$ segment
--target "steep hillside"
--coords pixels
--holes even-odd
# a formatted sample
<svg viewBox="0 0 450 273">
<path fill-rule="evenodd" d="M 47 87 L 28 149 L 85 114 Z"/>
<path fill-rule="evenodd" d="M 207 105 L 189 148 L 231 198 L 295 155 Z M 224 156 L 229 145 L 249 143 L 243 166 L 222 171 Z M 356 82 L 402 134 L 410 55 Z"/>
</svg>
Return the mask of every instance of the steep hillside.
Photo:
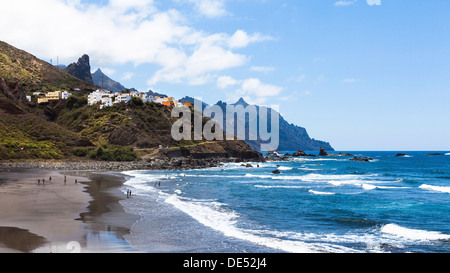
<svg viewBox="0 0 450 273">
<path fill-rule="evenodd" d="M 22 50 L 16 48 L 4 42 L 0 41 L 0 77 L 11 83 L 16 83 L 22 85 L 25 91 L 53 91 L 59 89 L 68 89 L 72 88 L 87 89 L 92 89 L 96 87 L 78 79 L 70 75 L 58 68 L 46 62 L 41 60 L 30 54 Z"/>
<path fill-rule="evenodd" d="M 71 147 L 88 146 L 94 146 L 88 139 L 57 124 L 47 120 L 45 115 L 38 110 L 28 107 L 24 91 L 21 85 L 17 84 L 12 84 L 0 78 L 0 160 L 9 159 L 61 159 L 71 154 Z"/>
</svg>

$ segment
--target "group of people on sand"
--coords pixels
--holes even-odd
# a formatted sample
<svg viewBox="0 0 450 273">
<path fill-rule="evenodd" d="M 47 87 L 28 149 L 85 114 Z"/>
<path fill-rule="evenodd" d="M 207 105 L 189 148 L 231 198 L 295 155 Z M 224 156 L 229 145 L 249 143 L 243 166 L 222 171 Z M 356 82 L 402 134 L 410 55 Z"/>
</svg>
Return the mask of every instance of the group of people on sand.
<svg viewBox="0 0 450 273">
<path fill-rule="evenodd" d="M 66 185 L 67 181 L 66 175 L 64 175 L 64 185 Z M 41 179 L 38 179 L 38 184 L 42 183 L 41 182 Z M 51 181 L 52 181 L 52 177 L 50 176 L 48 180 Z M 44 184 L 45 184 L 45 180 L 43 177 L 42 182 Z M 78 182 L 76 178 L 75 180 L 75 184 L 78 184 Z"/>
</svg>

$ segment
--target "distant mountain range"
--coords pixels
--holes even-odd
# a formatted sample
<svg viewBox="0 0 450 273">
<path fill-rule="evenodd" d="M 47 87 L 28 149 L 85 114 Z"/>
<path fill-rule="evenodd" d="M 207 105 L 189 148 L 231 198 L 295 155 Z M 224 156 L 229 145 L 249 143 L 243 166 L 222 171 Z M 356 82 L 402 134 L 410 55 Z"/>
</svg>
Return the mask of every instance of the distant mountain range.
<svg viewBox="0 0 450 273">
<path fill-rule="evenodd" d="M 102 88 L 102 89 L 106 89 L 111 91 L 114 92 L 120 92 L 126 90 L 127 88 L 125 87 L 120 83 L 113 80 L 107 76 L 102 72 L 100 68 L 99 67 L 96 72 L 92 74 L 92 76 L 94 84 Z"/>
<path fill-rule="evenodd" d="M 319 151 L 321 147 L 329 151 L 334 151 L 333 147 L 331 146 L 329 142 L 321 141 L 310 137 L 305 128 L 292 124 L 288 123 L 279 113 L 272 109 L 268 109 L 268 131 L 272 130 L 270 122 L 272 114 L 279 115 L 279 144 L 278 151 L 294 151 L 298 150 L 311 151 Z M 217 120 L 215 117 L 212 119 L 224 125 L 224 132 L 228 134 L 236 134 L 238 126 L 242 125 L 238 119 L 231 121 L 227 121 L 225 114 L 223 117 L 223 121 Z M 267 142 L 262 141 L 259 135 L 256 136 L 257 140 L 244 140 L 253 150 L 260 150 L 261 144 L 265 143 Z M 245 121 L 246 135 L 246 139 L 250 139 L 249 130 L 249 125 L 253 121 L 247 114 Z M 242 97 L 235 103 L 231 106 L 241 105 L 246 108 L 249 105 Z M 222 108 L 223 113 L 226 113 L 227 103 L 220 101 L 215 104 Z M 190 97 L 184 97 L 181 102 L 189 102 L 194 103 L 194 98 Z M 202 111 L 209 105 L 203 102 Z M 227 122 L 234 122 L 234 124 L 227 126 Z M 258 112 L 259 113 L 260 106 L 255 105 Z M 227 128 L 232 128 L 233 131 L 229 132 L 228 133 Z M 259 121 L 259 115 L 254 118 Z"/>
</svg>

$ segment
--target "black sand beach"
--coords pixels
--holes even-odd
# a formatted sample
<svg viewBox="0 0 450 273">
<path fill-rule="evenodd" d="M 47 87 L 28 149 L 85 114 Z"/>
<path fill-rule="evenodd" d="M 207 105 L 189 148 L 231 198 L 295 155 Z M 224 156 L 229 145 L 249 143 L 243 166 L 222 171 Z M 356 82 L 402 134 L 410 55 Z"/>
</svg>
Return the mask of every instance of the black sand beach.
<svg viewBox="0 0 450 273">
<path fill-rule="evenodd" d="M 135 252 L 123 237 L 130 232 L 131 226 L 140 218 L 125 212 L 119 201 L 128 198 L 119 190 L 125 180 L 124 176 L 119 173 L 101 173 L 89 171 L 72 171 L 41 169 L 26 169 L 2 167 L 0 171 L 0 253 L 25 252 L 47 253 L 72 252 L 108 252 Z"/>
</svg>

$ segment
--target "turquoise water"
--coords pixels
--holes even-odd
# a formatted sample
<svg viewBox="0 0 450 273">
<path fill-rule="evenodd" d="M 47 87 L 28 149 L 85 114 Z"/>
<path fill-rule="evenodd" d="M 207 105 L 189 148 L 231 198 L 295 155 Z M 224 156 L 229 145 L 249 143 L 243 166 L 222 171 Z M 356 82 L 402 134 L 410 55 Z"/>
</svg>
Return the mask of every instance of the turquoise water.
<svg viewBox="0 0 450 273">
<path fill-rule="evenodd" d="M 366 156 L 375 159 L 370 162 L 359 162 L 349 161 L 350 157 L 320 157 L 295 158 L 289 161 L 261 163 L 252 163 L 253 168 L 247 168 L 238 164 L 226 164 L 220 167 L 200 170 L 172 171 L 138 171 L 124 172 L 131 177 L 123 188 L 133 190 L 133 198 L 123 203 L 129 211 L 141 215 L 142 219 L 133 227 L 129 242 L 144 250 L 151 249 L 161 252 L 378 252 L 450 252 L 450 154 L 429 156 L 426 152 L 405 152 L 408 157 L 396 157 L 397 152 L 350 152 L 357 156 Z M 277 168 L 282 174 L 271 174 Z"/>
</svg>

